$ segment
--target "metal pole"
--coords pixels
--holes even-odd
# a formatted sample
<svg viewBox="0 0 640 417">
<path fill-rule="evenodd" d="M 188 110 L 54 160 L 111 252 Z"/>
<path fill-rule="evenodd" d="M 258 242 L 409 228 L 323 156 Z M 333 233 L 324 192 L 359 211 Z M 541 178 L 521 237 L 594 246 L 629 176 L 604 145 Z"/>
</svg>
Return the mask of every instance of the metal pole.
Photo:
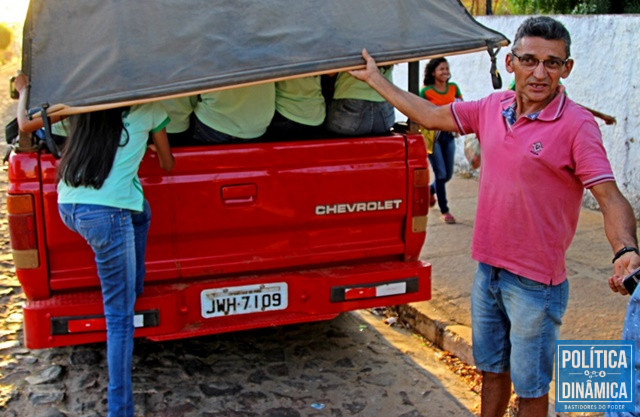
<svg viewBox="0 0 640 417">
<path fill-rule="evenodd" d="M 408 62 L 408 91 L 418 95 L 420 87 L 420 77 L 419 62 L 415 61 L 416 62 Z M 413 132 L 418 131 L 418 125 L 413 121 L 409 119 L 409 130 Z"/>
<path fill-rule="evenodd" d="M 408 91 L 409 91 L 417 95 L 419 94 L 420 81 L 419 66 L 419 62 L 409 62 L 408 73 Z"/>
</svg>

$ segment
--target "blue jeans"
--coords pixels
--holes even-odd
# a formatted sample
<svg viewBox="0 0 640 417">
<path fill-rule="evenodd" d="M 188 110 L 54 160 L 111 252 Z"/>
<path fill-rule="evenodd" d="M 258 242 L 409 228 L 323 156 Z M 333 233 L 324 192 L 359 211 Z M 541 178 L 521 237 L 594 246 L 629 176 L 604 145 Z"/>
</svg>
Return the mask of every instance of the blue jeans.
<svg viewBox="0 0 640 417">
<path fill-rule="evenodd" d="M 377 102 L 355 99 L 333 99 L 327 112 L 326 121 L 326 128 L 330 131 L 336 134 L 357 136 L 364 135 L 377 135 L 389 133 L 389 132 L 395 121 L 395 115 L 393 106 L 387 102 Z"/>
<path fill-rule="evenodd" d="M 555 345 L 562 319 L 568 303 L 569 287 L 568 279 L 556 286 L 547 285 L 533 281 L 503 269 L 480 263 L 475 275 L 471 294 L 472 310 L 472 333 L 473 353 L 477 368 L 483 371 L 495 373 L 510 372 L 515 391 L 521 398 L 537 398 L 547 394 L 553 375 Z"/>
<path fill-rule="evenodd" d="M 630 417 L 637 416 L 640 411 L 640 356 L 639 352 L 640 348 L 640 288 L 637 288 L 631 296 L 628 303 L 622 336 L 622 340 L 626 340 L 635 342 L 634 366 L 635 370 L 633 389 L 635 390 L 634 396 L 635 406 L 635 412 L 609 412 L 605 413 L 605 417 Z"/>
<path fill-rule="evenodd" d="M 108 396 L 108 417 L 133 417 L 134 413 L 132 390 L 131 371 L 134 326 L 133 322 L 135 298 L 142 292 L 145 273 L 144 261 L 147 236 L 151 218 L 150 207 L 145 199 L 143 212 L 134 212 L 130 210 L 91 204 L 59 204 L 59 213 L 66 226 L 83 237 L 94 251 L 98 275 L 100 279 L 107 330 L 107 359 L 109 375 Z"/>
<path fill-rule="evenodd" d="M 449 211 L 445 185 L 452 177 L 454 172 L 455 140 L 453 134 L 449 132 L 441 131 L 436 139 L 434 146 L 433 153 L 429 154 L 428 158 L 435 176 L 435 180 L 430 186 L 430 193 L 436 195 L 439 208 L 442 214 L 448 213 Z"/>
</svg>

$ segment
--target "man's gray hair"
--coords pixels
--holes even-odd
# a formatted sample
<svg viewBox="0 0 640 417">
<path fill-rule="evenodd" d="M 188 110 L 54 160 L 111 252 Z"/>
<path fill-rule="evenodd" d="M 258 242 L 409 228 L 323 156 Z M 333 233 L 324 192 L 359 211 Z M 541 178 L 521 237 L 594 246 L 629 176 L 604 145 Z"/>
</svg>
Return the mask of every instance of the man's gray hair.
<svg viewBox="0 0 640 417">
<path fill-rule="evenodd" d="M 521 24 L 516 33 L 513 45 L 513 49 L 517 49 L 520 45 L 520 40 L 524 37 L 540 37 L 549 40 L 562 40 L 565 44 L 567 59 L 570 55 L 571 38 L 568 31 L 562 23 L 548 16 L 537 16 L 528 18 Z"/>
</svg>

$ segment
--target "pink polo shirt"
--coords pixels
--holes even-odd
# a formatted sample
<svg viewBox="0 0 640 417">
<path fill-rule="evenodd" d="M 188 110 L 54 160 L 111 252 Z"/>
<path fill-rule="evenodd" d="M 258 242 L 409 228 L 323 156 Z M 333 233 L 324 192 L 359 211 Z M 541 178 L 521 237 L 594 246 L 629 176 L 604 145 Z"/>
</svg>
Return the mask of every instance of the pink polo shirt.
<svg viewBox="0 0 640 417">
<path fill-rule="evenodd" d="M 474 259 L 545 284 L 557 285 L 566 279 L 565 255 L 576 230 L 584 189 L 606 181 L 614 181 L 614 177 L 602 143 L 599 127 L 590 113 L 566 97 L 561 86 L 559 92 L 550 104 L 541 111 L 536 120 L 521 116 L 510 128 L 501 113 L 515 102 L 515 94 L 512 90 L 496 93 L 478 101 L 452 103 L 451 110 L 460 134 L 476 133 L 481 145 L 482 166 L 479 183 L 478 202 L 472 246 L 472 255 Z"/>
</svg>

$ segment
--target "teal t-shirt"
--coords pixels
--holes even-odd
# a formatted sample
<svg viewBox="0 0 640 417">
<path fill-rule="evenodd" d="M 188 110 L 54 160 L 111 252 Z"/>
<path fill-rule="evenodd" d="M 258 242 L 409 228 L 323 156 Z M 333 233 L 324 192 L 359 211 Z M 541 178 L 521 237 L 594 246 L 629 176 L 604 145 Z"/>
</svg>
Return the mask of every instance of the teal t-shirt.
<svg viewBox="0 0 640 417">
<path fill-rule="evenodd" d="M 336 99 L 357 99 L 376 102 L 382 102 L 387 101 L 365 82 L 356 79 L 346 72 L 341 72 L 337 76 L 333 98 Z M 381 73 L 388 81 L 393 82 L 392 77 L 393 66 L 389 66 L 380 68 Z"/>
<path fill-rule="evenodd" d="M 326 109 L 324 98 L 322 94 L 321 79 L 320 75 L 307 77 L 299 78 L 276 82 L 275 87 L 276 99 L 275 103 L 277 111 L 288 119 L 298 123 L 310 126 L 318 126 L 324 122 Z"/>
<path fill-rule="evenodd" d="M 180 133 L 188 130 L 190 122 L 190 116 L 194 109 L 197 101 L 197 95 L 164 100 L 160 102 L 170 118 L 170 122 L 166 127 L 167 133 Z"/>
<path fill-rule="evenodd" d="M 259 137 L 264 134 L 272 119 L 275 112 L 275 87 L 274 83 L 261 84 L 201 94 L 201 99 L 197 104 L 194 112 L 198 119 L 207 126 L 228 135 L 244 139 L 251 139 Z"/>
<path fill-rule="evenodd" d="M 112 168 L 101 188 L 97 189 L 83 186 L 73 187 L 61 180 L 58 185 L 58 203 L 72 203 L 93 204 L 126 209 L 137 211 L 142 211 L 144 198 L 142 187 L 137 174 L 140 163 L 145 153 L 150 132 L 156 132 L 164 128 L 170 121 L 163 107 L 157 103 L 148 103 L 131 107 L 129 111 L 123 112 L 123 122 L 129 138 L 125 145 L 117 149 Z M 120 143 L 125 143 L 127 133 L 123 130 Z"/>
</svg>

